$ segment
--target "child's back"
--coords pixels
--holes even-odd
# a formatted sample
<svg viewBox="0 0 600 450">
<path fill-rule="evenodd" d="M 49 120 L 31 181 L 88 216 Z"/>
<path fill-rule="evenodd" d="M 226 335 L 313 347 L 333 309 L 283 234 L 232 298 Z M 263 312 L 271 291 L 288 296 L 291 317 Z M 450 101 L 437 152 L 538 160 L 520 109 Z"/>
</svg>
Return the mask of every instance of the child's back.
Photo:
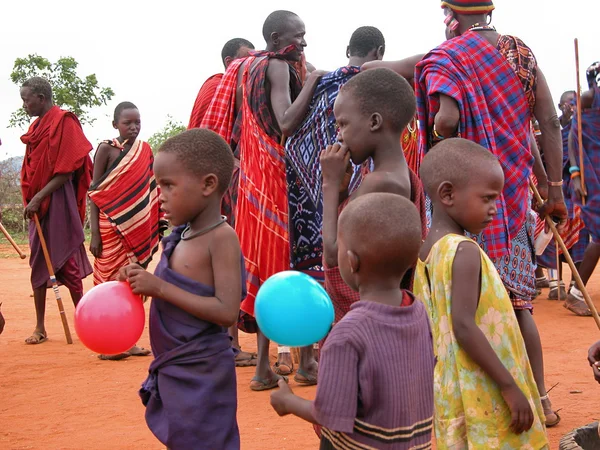
<svg viewBox="0 0 600 450">
<path fill-rule="evenodd" d="M 430 442 L 433 424 L 432 409 L 433 396 L 432 379 L 434 363 L 430 328 L 425 307 L 408 292 L 404 291 L 403 307 L 399 307 L 368 301 L 360 301 L 352 305 L 351 311 L 333 328 L 321 352 L 319 379 L 319 392 L 315 401 L 315 418 L 323 427 L 321 435 L 332 443 L 344 443 L 357 442 L 366 447 L 382 449 L 418 448 Z M 359 393 L 358 402 L 356 396 L 357 389 Z"/>
</svg>

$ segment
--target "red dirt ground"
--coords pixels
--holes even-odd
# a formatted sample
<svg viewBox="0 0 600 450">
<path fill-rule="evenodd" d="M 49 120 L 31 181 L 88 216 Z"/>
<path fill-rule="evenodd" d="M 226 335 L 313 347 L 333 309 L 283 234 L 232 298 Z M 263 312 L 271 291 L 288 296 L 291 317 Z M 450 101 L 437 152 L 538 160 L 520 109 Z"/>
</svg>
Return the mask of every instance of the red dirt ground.
<svg viewBox="0 0 600 450">
<path fill-rule="evenodd" d="M 0 340 L 0 449 L 163 449 L 147 428 L 144 419 L 144 409 L 137 395 L 137 390 L 144 379 L 150 358 L 130 358 L 120 362 L 101 361 L 75 338 L 74 346 L 66 344 L 53 293 L 48 290 L 47 327 L 49 341 L 39 346 L 26 346 L 23 341 L 34 329 L 33 300 L 30 295 L 28 262 L 13 256 L 13 249 L 3 242 L 0 246 L 0 300 L 7 323 Z M 535 318 L 541 333 L 545 356 L 547 387 L 558 384 L 551 393 L 554 406 L 561 409 L 562 423 L 549 431 L 552 449 L 557 449 L 560 437 L 572 429 L 600 418 L 600 406 L 597 400 L 600 388 L 595 382 L 586 360 L 588 346 L 600 338 L 600 334 L 591 318 L 579 318 L 572 315 L 557 302 L 546 301 L 544 292 L 536 302 Z M 239 422 L 243 449 L 272 449 L 301 450 L 318 447 L 317 439 L 310 425 L 294 417 L 279 418 L 269 405 L 269 392 L 254 393 L 248 387 L 254 368 L 239 368 L 238 373 Z M 73 333 L 73 308 L 66 289 L 60 289 Z M 590 284 L 590 294 L 597 299 L 600 295 L 600 274 L 596 272 Z M 241 343 L 245 350 L 256 351 L 255 337 L 241 334 Z M 306 398 L 313 398 L 315 391 L 313 387 L 294 387 L 295 391 Z M 148 347 L 149 342 L 146 328 L 140 344 Z M 85 282 L 85 289 L 91 288 L 91 276 Z"/>
</svg>

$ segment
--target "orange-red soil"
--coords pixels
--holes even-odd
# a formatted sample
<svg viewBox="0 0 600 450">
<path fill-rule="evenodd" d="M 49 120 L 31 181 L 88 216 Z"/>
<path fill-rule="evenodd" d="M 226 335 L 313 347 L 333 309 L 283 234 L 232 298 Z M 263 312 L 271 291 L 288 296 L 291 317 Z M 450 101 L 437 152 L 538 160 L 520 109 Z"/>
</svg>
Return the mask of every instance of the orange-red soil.
<svg viewBox="0 0 600 450">
<path fill-rule="evenodd" d="M 144 419 L 144 409 L 137 395 L 137 391 L 146 374 L 150 358 L 133 357 L 119 362 L 101 361 L 80 343 L 74 333 L 72 304 L 66 289 L 60 288 L 74 338 L 74 346 L 66 344 L 53 293 L 48 290 L 47 325 L 49 341 L 41 345 L 27 346 L 23 340 L 30 335 L 35 324 L 27 261 L 14 256 L 12 248 L 3 242 L 0 247 L 0 299 L 7 326 L 0 338 L 0 449 L 163 449 L 147 428 Z M 547 301 L 545 291 L 536 302 L 535 318 L 541 333 L 545 359 L 547 387 L 558 384 L 550 393 L 554 406 L 561 409 L 562 423 L 549 431 L 552 449 L 557 449 L 560 437 L 572 429 L 600 418 L 599 387 L 595 382 L 586 359 L 588 347 L 600 337 L 593 319 L 575 317 L 558 302 Z M 306 449 L 318 447 L 318 441 L 310 425 L 294 417 L 279 418 L 269 405 L 269 392 L 251 392 L 248 387 L 254 368 L 238 368 L 238 417 L 243 449 Z M 255 337 L 241 334 L 240 339 L 244 350 L 256 351 Z M 600 297 L 600 274 L 595 274 L 589 287 L 592 298 Z M 295 387 L 291 380 L 295 392 L 307 398 L 314 398 L 315 387 Z M 147 327 L 139 344 L 148 347 Z M 91 288 L 91 278 L 85 281 L 85 289 Z"/>
</svg>

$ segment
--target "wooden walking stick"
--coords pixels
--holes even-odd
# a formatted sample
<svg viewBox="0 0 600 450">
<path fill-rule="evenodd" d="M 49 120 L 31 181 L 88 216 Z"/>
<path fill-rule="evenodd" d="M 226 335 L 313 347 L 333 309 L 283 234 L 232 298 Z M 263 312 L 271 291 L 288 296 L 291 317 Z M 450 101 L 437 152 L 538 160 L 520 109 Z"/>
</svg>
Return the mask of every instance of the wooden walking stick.
<svg viewBox="0 0 600 450">
<path fill-rule="evenodd" d="M 561 289 L 560 289 L 562 281 L 561 273 L 560 266 L 561 268 L 560 260 L 559 245 L 556 239 L 555 239 L 556 261 L 557 278 L 558 288 L 558 301 L 562 300 L 561 297 Z"/>
<path fill-rule="evenodd" d="M 21 259 L 25 259 L 26 257 L 25 253 L 22 252 L 22 251 L 16 243 L 2 224 L 1 222 L 0 224 L 0 229 L 5 236 L 7 240 L 11 243 L 14 248 L 19 255 Z"/>
<path fill-rule="evenodd" d="M 50 257 L 37 214 L 34 214 L 34 219 L 37 231 L 45 258 L 53 290 L 55 295 L 67 342 L 69 344 L 73 343 L 69 327 L 60 293 Z"/>
<path fill-rule="evenodd" d="M 576 37 L 574 41 L 575 49 L 576 70 L 577 82 L 576 101 L 578 132 L 578 142 L 579 158 L 580 180 L 583 193 L 582 200 L 582 205 L 586 204 L 587 191 L 585 187 L 585 175 L 583 153 L 582 125 L 581 106 L 581 88 L 580 81 L 578 40 Z"/>
<path fill-rule="evenodd" d="M 546 216 L 546 221 L 550 228 L 556 241 L 559 245 L 574 277 L 578 288 L 582 293 L 586 304 L 590 310 L 598 328 L 600 331 L 600 318 L 593 302 L 590 296 L 568 251 L 561 236 L 560 235 L 554 223 L 550 217 Z M 543 201 L 536 187 L 530 179 L 530 186 L 533 192 L 537 202 L 541 207 Z"/>
</svg>

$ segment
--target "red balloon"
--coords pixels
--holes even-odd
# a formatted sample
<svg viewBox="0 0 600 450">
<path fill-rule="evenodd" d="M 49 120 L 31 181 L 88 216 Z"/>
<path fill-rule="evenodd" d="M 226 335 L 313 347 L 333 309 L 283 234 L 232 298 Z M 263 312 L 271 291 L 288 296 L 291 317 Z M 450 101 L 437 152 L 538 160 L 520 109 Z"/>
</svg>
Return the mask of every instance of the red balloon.
<svg viewBox="0 0 600 450">
<path fill-rule="evenodd" d="M 95 286 L 82 297 L 75 311 L 75 330 L 81 341 L 86 347 L 97 353 L 110 355 L 125 352 L 135 345 L 141 336 L 145 325 L 145 314 L 142 300 L 140 296 L 133 293 L 128 283 L 124 282 L 111 281 Z"/>
</svg>

